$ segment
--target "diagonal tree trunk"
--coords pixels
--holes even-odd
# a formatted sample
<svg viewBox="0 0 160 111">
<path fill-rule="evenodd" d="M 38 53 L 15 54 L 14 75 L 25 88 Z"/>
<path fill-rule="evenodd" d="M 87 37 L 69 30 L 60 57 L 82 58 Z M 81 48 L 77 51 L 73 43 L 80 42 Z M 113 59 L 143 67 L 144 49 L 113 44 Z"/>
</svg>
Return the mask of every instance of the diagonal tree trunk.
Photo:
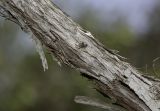
<svg viewBox="0 0 160 111">
<path fill-rule="evenodd" d="M 93 37 L 90 32 L 83 29 L 77 24 L 74 21 L 58 8 L 49 0 L 0 0 L 0 11 L 1 15 L 14 22 L 18 24 L 24 31 L 34 35 L 56 58 L 59 62 L 64 63 L 71 67 L 76 69 L 81 72 L 81 74 L 89 79 L 94 83 L 97 90 L 101 93 L 107 97 L 108 96 L 112 99 L 118 104 L 130 111 L 160 111 L 160 81 L 153 78 L 142 76 L 143 75 L 132 66 L 128 63 L 123 60 L 120 56 L 116 54 L 112 51 L 106 48 Z"/>
</svg>

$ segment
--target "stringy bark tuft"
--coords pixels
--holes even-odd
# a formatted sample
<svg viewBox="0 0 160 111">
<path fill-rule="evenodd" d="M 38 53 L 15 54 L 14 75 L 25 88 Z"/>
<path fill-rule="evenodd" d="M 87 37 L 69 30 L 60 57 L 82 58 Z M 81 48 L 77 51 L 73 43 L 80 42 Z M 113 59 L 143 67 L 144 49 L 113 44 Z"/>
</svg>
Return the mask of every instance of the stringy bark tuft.
<svg viewBox="0 0 160 111">
<path fill-rule="evenodd" d="M 45 56 L 45 54 L 43 50 L 43 47 L 41 41 L 39 40 L 32 34 L 32 37 L 31 37 L 35 45 L 37 53 L 38 52 L 39 53 L 41 61 L 42 61 L 42 65 L 45 72 L 48 68 L 48 65 L 47 60 Z"/>
</svg>

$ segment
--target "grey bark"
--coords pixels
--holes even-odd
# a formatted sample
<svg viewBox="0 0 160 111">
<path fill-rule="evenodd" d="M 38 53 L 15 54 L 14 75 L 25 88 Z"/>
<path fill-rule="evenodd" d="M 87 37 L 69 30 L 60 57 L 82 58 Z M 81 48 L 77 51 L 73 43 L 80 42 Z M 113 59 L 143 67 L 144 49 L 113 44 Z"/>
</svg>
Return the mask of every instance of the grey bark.
<svg viewBox="0 0 160 111">
<path fill-rule="evenodd" d="M 56 57 L 59 62 L 64 63 L 71 67 L 76 69 L 81 72 L 81 74 L 89 79 L 94 83 L 97 90 L 101 93 L 107 97 L 108 96 L 112 99 L 118 104 L 122 106 L 130 111 L 160 111 L 160 81 L 153 78 L 149 78 L 144 76 L 132 66 L 126 62 L 119 56 L 113 52 L 106 48 L 93 37 L 91 33 L 87 31 L 82 28 L 77 24 L 68 16 L 58 8 L 53 3 L 48 0 L 1 0 L 0 3 L 1 8 L 0 9 L 1 15 L 14 22 L 18 24 L 25 32 L 32 33 L 36 38 L 40 40 L 43 45 Z"/>
</svg>

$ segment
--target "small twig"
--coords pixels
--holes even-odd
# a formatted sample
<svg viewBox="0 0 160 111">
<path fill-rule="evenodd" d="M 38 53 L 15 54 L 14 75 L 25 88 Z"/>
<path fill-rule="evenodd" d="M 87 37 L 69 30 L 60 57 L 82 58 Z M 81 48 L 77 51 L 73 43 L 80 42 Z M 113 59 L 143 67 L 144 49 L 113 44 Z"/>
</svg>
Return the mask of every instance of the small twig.
<svg viewBox="0 0 160 111">
<path fill-rule="evenodd" d="M 146 64 L 145 66 L 146 74 L 148 74 L 148 65 Z"/>
<path fill-rule="evenodd" d="M 152 63 L 153 70 L 156 76 L 158 76 L 158 72 L 157 74 L 155 66 L 156 64 L 155 65 L 156 61 L 158 61 L 160 58 L 160 57 L 155 58 L 153 61 L 153 65 Z"/>
<path fill-rule="evenodd" d="M 111 111 L 127 111 L 125 109 L 119 106 L 115 105 L 114 105 L 110 102 L 106 102 L 108 103 L 99 100 L 97 99 L 92 98 L 84 96 L 76 96 L 74 100 L 76 103 L 87 105 L 93 106 L 104 109 Z"/>
</svg>

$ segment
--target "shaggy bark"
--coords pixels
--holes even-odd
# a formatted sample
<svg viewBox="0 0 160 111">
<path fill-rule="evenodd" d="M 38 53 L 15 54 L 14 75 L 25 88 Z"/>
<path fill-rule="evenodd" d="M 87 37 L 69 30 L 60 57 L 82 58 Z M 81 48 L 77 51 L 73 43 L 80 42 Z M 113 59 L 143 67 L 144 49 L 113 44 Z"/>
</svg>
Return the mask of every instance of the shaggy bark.
<svg viewBox="0 0 160 111">
<path fill-rule="evenodd" d="M 67 65 L 80 71 L 82 75 L 90 79 L 94 83 L 97 90 L 104 95 L 109 97 L 115 101 L 116 101 L 116 104 L 119 104 L 130 111 L 160 111 L 160 81 L 152 78 L 145 77 L 132 66 L 128 63 L 124 62 L 122 58 L 113 52 L 106 48 L 93 37 L 91 33 L 83 29 L 77 24 L 69 17 L 52 3 L 48 0 L 1 0 L 0 3 L 1 8 L 0 9 L 1 15 L 14 22 L 21 26 L 21 27 L 25 32 L 32 33 L 36 38 L 40 40 L 43 45 L 54 55 L 59 62 L 67 64 Z"/>
</svg>

